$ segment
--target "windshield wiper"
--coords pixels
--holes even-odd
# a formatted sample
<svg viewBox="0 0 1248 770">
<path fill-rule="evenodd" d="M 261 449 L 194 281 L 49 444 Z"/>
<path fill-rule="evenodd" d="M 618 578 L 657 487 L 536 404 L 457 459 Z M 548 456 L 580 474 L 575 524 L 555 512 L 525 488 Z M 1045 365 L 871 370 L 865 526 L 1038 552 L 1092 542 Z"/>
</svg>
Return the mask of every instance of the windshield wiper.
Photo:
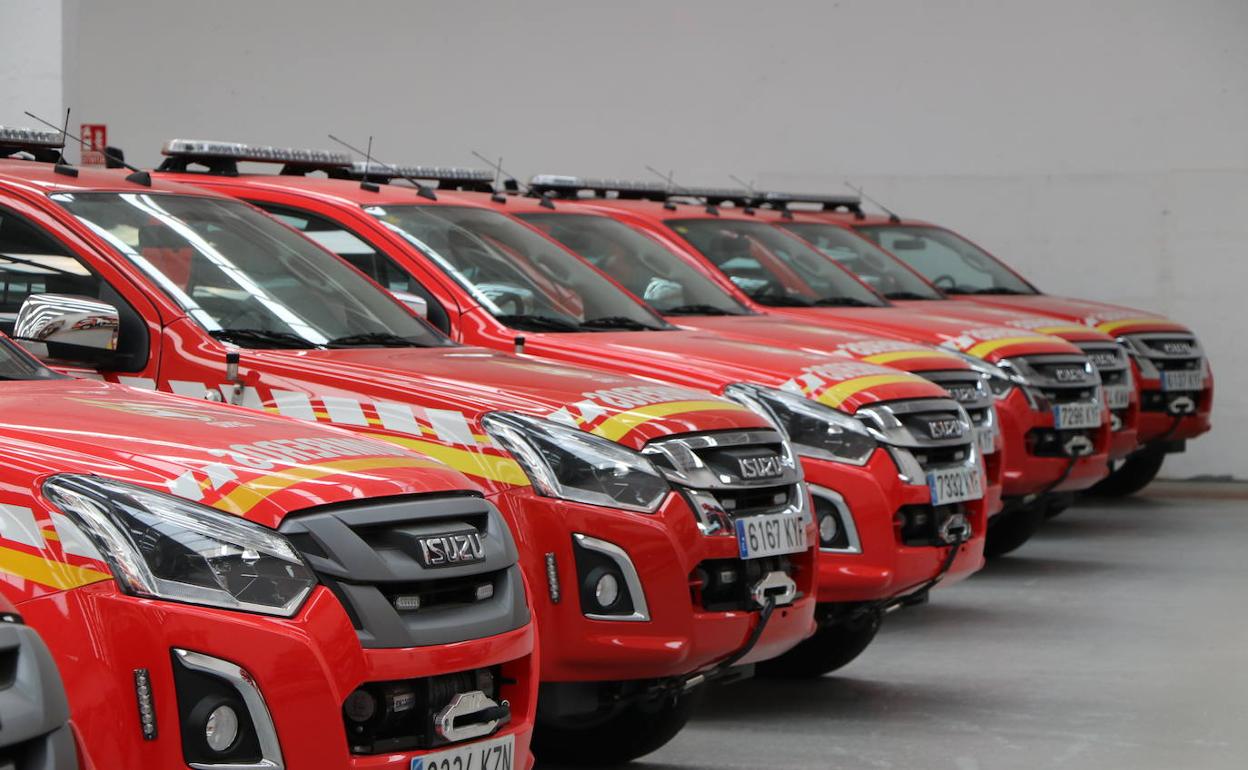
<svg viewBox="0 0 1248 770">
<path fill-rule="evenodd" d="M 495 316 L 498 321 L 511 328 L 536 331 L 572 332 L 581 331 L 580 325 L 573 321 L 552 316 L 542 315 L 514 314 L 503 314 Z"/>
<path fill-rule="evenodd" d="M 326 345 L 331 348 L 378 346 L 385 347 L 426 347 L 422 343 L 388 332 L 365 332 L 338 337 L 328 341 Z"/>
<path fill-rule="evenodd" d="M 584 329 L 614 329 L 637 330 L 657 330 L 658 328 L 624 316 L 605 316 L 597 318 L 588 319 L 579 325 Z"/>
<path fill-rule="evenodd" d="M 741 313 L 716 306 L 707 304 L 687 304 L 660 311 L 664 315 L 674 316 L 689 315 L 730 316 L 741 315 Z"/>
<path fill-rule="evenodd" d="M 809 307 L 813 305 L 811 301 L 798 297 L 786 294 L 767 292 L 757 292 L 749 295 L 752 299 L 764 305 L 778 307 Z"/>
<path fill-rule="evenodd" d="M 884 298 L 892 300 L 935 300 L 940 298 L 932 296 L 920 294 L 915 292 L 905 291 L 895 291 L 883 293 Z"/>
<path fill-rule="evenodd" d="M 1006 287 L 989 287 L 978 289 L 962 289 L 954 288 L 945 290 L 949 293 L 954 294 L 989 295 L 1025 295 L 1030 293 Z"/>
<path fill-rule="evenodd" d="M 845 296 L 830 296 L 816 300 L 813 304 L 817 306 L 840 306 L 863 307 L 873 307 L 878 306 L 877 303 L 868 302 L 857 298 Z"/>
<path fill-rule="evenodd" d="M 254 328 L 223 328 L 208 332 L 213 338 L 221 341 L 233 343 L 252 348 L 262 348 L 267 347 L 297 349 L 315 349 L 324 347 L 292 333 Z"/>
</svg>

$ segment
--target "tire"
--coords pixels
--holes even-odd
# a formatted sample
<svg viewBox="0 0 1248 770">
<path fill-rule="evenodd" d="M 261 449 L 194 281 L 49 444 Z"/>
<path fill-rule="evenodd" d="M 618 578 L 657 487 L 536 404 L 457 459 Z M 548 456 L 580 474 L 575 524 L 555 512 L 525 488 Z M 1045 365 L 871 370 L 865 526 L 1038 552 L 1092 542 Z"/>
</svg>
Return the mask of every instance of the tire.
<svg viewBox="0 0 1248 770">
<path fill-rule="evenodd" d="M 687 723 L 701 697 L 700 690 L 678 696 L 631 703 L 605 719 L 598 717 L 590 718 L 580 725 L 569 719 L 559 720 L 558 724 L 539 721 L 535 728 L 532 741 L 532 751 L 539 767 L 550 765 L 573 767 L 606 767 L 624 764 L 657 750 L 673 739 Z"/>
<path fill-rule="evenodd" d="M 1116 469 L 1089 490 L 1089 494 L 1101 497 L 1126 497 L 1141 491 L 1153 481 L 1161 469 L 1166 454 L 1163 449 L 1145 448 L 1132 454 Z"/>
<path fill-rule="evenodd" d="M 1045 520 L 1048 507 L 1042 500 L 1028 505 L 1008 508 L 989 520 L 984 552 L 986 558 L 996 558 L 1015 551 L 1029 540 L 1039 529 Z"/>
<path fill-rule="evenodd" d="M 1072 493 L 1056 493 L 1051 495 L 1045 507 L 1045 518 L 1050 519 L 1055 518 L 1067 510 L 1074 502 L 1076 496 Z"/>
<path fill-rule="evenodd" d="M 844 667 L 857 658 L 873 642 L 881 623 L 880 612 L 870 612 L 863 617 L 821 627 L 814 635 L 779 657 L 756 665 L 756 676 L 776 678 L 815 678 Z"/>
</svg>

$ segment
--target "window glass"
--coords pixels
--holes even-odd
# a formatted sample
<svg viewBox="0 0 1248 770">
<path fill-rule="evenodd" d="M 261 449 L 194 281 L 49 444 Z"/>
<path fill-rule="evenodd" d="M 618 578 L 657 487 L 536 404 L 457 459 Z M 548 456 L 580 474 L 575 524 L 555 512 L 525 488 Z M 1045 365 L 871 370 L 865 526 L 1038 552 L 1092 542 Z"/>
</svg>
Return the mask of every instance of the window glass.
<svg viewBox="0 0 1248 770">
<path fill-rule="evenodd" d="M 895 258 L 859 235 L 834 225 L 815 223 L 786 223 L 781 227 L 794 233 L 856 275 L 873 289 L 889 299 L 942 299 L 942 294 Z"/>
<path fill-rule="evenodd" d="M 1035 294 L 1036 290 L 1005 267 L 993 257 L 966 240 L 944 229 L 924 226 L 863 226 L 861 232 L 913 268 L 938 287 L 951 294 Z"/>
<path fill-rule="evenodd" d="M 0 209 L 0 327 L 9 332 L 23 302 L 29 294 L 46 293 L 66 294 L 101 298 L 101 280 L 57 241 L 24 219 L 4 209 Z"/>
</svg>

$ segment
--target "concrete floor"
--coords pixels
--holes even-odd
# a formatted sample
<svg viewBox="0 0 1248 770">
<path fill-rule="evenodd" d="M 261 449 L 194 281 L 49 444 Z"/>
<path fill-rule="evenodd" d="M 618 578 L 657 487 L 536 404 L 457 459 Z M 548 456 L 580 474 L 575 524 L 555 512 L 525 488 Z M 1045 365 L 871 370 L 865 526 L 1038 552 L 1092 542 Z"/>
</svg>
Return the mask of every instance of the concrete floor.
<svg viewBox="0 0 1248 770">
<path fill-rule="evenodd" d="M 712 693 L 700 714 L 671 744 L 635 765 L 636 770 L 735 768 L 1008 769 L 1116 770 L 1248 768 L 1248 491 L 1234 485 L 1157 484 L 1141 497 L 1114 504 L 1080 505 L 1056 519 L 1018 554 L 993 563 L 970 581 L 935 594 L 931 604 L 892 615 L 873 647 L 841 673 L 803 684 L 750 680 Z"/>
</svg>

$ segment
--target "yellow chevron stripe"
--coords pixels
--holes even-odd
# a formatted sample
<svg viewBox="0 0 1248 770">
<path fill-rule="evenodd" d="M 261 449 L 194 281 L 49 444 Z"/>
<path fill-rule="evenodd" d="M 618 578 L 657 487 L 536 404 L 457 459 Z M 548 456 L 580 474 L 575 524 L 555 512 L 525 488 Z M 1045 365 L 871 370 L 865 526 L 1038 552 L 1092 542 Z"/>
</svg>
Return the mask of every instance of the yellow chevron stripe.
<svg viewBox="0 0 1248 770">
<path fill-rule="evenodd" d="M 967 354 L 977 357 L 983 357 L 999 349 L 1013 345 L 1035 343 L 1050 343 L 1054 341 L 1049 337 L 1031 335 L 998 339 L 979 343 L 967 350 Z"/>
<path fill-rule="evenodd" d="M 616 441 L 637 427 L 657 418 L 688 413 L 708 411 L 748 411 L 734 402 L 703 400 L 698 401 L 677 401 L 638 407 L 612 416 L 593 428 L 590 432 L 610 440 Z"/>
<path fill-rule="evenodd" d="M 874 387 L 898 383 L 915 383 L 914 375 L 899 374 L 889 374 L 873 375 L 854 378 L 844 381 L 825 390 L 814 399 L 820 403 L 833 407 L 837 407 L 845 401 L 856 394 Z"/>
<path fill-rule="evenodd" d="M 861 359 L 865 362 L 879 364 L 886 364 L 896 361 L 906 360 L 918 358 L 937 357 L 956 359 L 957 357 L 949 353 L 932 349 L 914 349 L 882 353 L 868 356 Z"/>
<path fill-rule="evenodd" d="M 1034 331 L 1044 334 L 1057 335 L 1068 333 L 1086 333 L 1092 330 L 1089 327 L 1081 325 L 1072 324 L 1070 325 L 1059 325 L 1034 328 Z"/>
<path fill-rule="evenodd" d="M 1177 327 L 1177 325 L 1167 319 L 1154 317 L 1138 317 L 1106 322 L 1099 324 L 1094 328 L 1107 334 L 1112 334 L 1121 328 L 1144 324 L 1153 325 L 1160 324 L 1168 324 Z"/>
<path fill-rule="evenodd" d="M 92 569 L 69 564 L 7 548 L 0 547 L 0 571 L 45 586 L 61 590 L 71 589 L 92 583 L 112 579 L 109 574 Z"/>
<path fill-rule="evenodd" d="M 296 467 L 261 477 L 247 482 L 212 504 L 215 508 L 236 514 L 244 514 L 273 494 L 302 482 L 348 472 L 364 472 L 386 468 L 437 468 L 438 464 L 411 458 L 356 458 Z"/>
<path fill-rule="evenodd" d="M 459 449 L 442 444 L 386 434 L 370 434 L 365 435 L 410 449 L 433 458 L 470 477 L 481 478 L 514 486 L 529 486 L 530 481 L 518 463 L 509 457 L 488 454 L 483 452 Z"/>
</svg>

